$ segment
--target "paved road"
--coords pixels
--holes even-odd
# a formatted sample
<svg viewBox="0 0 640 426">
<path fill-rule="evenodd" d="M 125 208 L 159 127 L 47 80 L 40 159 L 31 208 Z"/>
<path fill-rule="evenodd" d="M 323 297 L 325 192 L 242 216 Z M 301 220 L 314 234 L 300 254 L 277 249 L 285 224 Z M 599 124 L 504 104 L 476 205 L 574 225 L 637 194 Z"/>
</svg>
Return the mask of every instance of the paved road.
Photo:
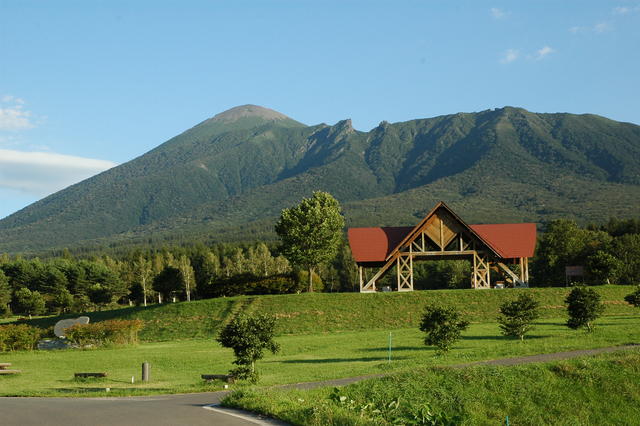
<svg viewBox="0 0 640 426">
<path fill-rule="evenodd" d="M 149 425 L 155 426 L 192 425 L 211 425 L 232 426 L 262 424 L 283 424 L 270 420 L 266 420 L 251 414 L 232 410 L 216 411 L 205 407 L 218 403 L 227 391 L 222 392 L 119 398 L 0 398 L 0 426 L 91 426 L 114 425 L 134 426 Z M 640 347 L 639 344 L 622 346 L 536 355 L 477 362 L 452 366 L 457 369 L 475 365 L 514 365 L 535 362 L 546 362 Z M 321 386 L 341 386 L 374 377 L 380 377 L 385 374 L 372 375 L 333 380 L 286 385 L 277 387 L 288 388 L 309 389 Z"/>
<path fill-rule="evenodd" d="M 245 413 L 248 417 L 242 418 L 204 408 L 205 406 L 218 403 L 225 392 L 121 398 L 0 398 L 0 425 L 5 426 L 87 426 L 120 425 L 132 426 L 149 425 L 157 426 L 190 425 L 209 425 L 232 426 L 263 424 L 258 417 Z"/>
</svg>

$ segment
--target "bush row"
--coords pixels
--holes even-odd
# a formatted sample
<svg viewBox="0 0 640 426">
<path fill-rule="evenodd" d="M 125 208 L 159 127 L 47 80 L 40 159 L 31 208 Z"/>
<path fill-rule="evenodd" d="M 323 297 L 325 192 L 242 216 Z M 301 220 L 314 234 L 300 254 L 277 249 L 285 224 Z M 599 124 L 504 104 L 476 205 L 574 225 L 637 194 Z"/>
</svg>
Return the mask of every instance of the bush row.
<svg viewBox="0 0 640 426">
<path fill-rule="evenodd" d="M 66 338 L 73 343 L 82 346 L 102 346 L 110 344 L 119 345 L 134 344 L 138 342 L 138 333 L 143 328 L 144 322 L 141 320 L 112 320 L 87 324 L 77 324 L 65 330 Z"/>
<path fill-rule="evenodd" d="M 41 329 L 27 325 L 23 324 L 19 325 L 8 325 L 0 326 L 0 352 L 23 350 L 31 350 L 35 348 L 43 332 Z"/>
</svg>

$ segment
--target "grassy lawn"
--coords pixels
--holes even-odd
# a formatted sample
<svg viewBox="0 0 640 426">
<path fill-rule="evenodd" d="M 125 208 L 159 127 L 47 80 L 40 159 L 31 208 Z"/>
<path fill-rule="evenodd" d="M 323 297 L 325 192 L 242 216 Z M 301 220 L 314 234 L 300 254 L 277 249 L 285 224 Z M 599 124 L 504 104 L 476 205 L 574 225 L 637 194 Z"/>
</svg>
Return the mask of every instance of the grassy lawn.
<svg viewBox="0 0 640 426">
<path fill-rule="evenodd" d="M 223 405 L 247 409 L 284 420 L 292 424 L 309 425 L 382 425 L 398 424 L 531 425 L 627 425 L 640 424 L 640 350 L 635 349 L 615 353 L 550 363 L 503 367 L 480 366 L 462 369 L 420 367 L 381 378 L 371 379 L 341 388 L 326 387 L 307 391 L 274 389 L 265 390 L 243 389 L 225 398 Z"/>
<path fill-rule="evenodd" d="M 270 385 L 329 379 L 379 373 L 394 370 L 412 370 L 417 367 L 425 367 L 540 353 L 618 345 L 640 341 L 640 314 L 607 316 L 599 320 L 593 333 L 569 330 L 564 324 L 564 319 L 542 319 L 525 343 L 502 337 L 496 323 L 474 323 L 450 353 L 443 357 L 436 356 L 433 349 L 423 346 L 421 333 L 414 327 L 280 336 L 276 340 L 282 344 L 282 351 L 277 355 L 269 355 L 258 363 L 262 385 Z M 0 362 L 12 362 L 14 368 L 24 371 L 21 375 L 0 377 L 0 395 L 98 396 L 107 394 L 97 389 L 111 388 L 111 396 L 220 390 L 220 385 L 205 385 L 200 378 L 200 373 L 222 374 L 232 367 L 232 353 L 211 339 L 142 343 L 138 346 L 106 349 L 18 352 L 0 354 Z M 73 372 L 94 372 L 105 371 L 110 375 L 107 379 L 78 382 L 73 379 Z M 145 361 L 151 362 L 151 383 L 140 384 L 140 364 Z M 387 360 L 388 332 L 392 333 L 393 347 L 391 364 Z M 131 376 L 135 376 L 137 382 L 131 385 Z"/>
</svg>

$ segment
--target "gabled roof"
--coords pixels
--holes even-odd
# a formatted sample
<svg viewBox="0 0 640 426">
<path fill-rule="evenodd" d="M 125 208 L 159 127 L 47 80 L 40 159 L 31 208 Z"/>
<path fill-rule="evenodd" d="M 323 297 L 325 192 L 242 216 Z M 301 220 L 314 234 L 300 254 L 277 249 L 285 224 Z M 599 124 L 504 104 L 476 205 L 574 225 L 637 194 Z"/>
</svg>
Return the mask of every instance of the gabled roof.
<svg viewBox="0 0 640 426">
<path fill-rule="evenodd" d="M 414 227 L 349 228 L 348 237 L 355 262 L 383 262 L 389 259 L 393 253 L 414 237 L 437 210 L 442 208 L 452 215 L 467 232 L 473 235 L 490 249 L 496 257 L 507 259 L 533 256 L 536 242 L 536 225 L 532 223 L 510 224 L 468 225 L 461 219 L 445 203 L 439 202 L 421 222 Z"/>
</svg>

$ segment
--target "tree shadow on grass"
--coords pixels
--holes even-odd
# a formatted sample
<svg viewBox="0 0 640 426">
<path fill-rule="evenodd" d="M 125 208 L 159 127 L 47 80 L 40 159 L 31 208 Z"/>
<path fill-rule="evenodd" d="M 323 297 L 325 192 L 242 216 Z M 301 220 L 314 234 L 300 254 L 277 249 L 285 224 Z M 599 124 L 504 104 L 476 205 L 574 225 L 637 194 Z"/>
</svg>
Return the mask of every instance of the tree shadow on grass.
<svg viewBox="0 0 640 426">
<path fill-rule="evenodd" d="M 426 346 L 392 346 L 392 352 L 401 351 L 417 351 L 432 350 L 434 349 Z M 363 348 L 358 350 L 362 352 L 386 352 L 390 349 L 386 346 L 385 347 L 371 348 Z"/>
<path fill-rule="evenodd" d="M 533 324 L 536 325 L 540 325 L 557 326 L 566 326 L 566 322 L 537 322 Z"/>
<path fill-rule="evenodd" d="M 520 339 L 510 336 L 497 335 L 493 336 L 461 336 L 461 340 L 487 340 L 508 341 L 515 341 Z M 539 339 L 553 337 L 550 335 L 533 335 L 525 334 L 525 340 L 535 339 Z"/>
<path fill-rule="evenodd" d="M 371 362 L 375 361 L 379 362 L 385 359 L 384 357 L 362 357 L 358 358 L 337 358 L 315 359 L 293 360 L 286 360 L 278 361 L 279 363 L 294 364 L 300 363 L 301 364 L 317 364 L 328 363 L 351 362 Z M 393 357 L 395 360 L 400 359 L 406 359 L 409 357 Z"/>
</svg>

